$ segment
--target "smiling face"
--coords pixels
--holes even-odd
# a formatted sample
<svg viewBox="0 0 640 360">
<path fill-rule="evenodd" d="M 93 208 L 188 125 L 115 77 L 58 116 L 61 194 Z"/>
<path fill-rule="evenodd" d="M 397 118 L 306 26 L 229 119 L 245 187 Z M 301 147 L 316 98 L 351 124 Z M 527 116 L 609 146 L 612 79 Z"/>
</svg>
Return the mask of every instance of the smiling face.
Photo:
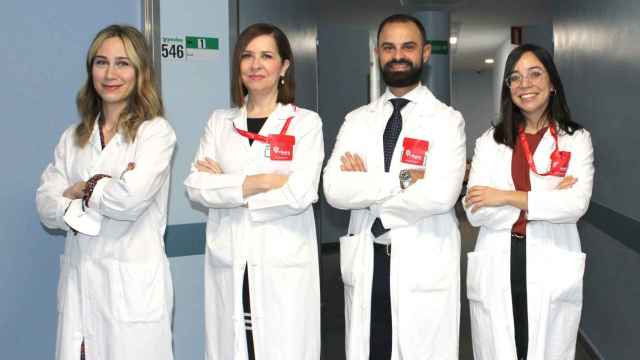
<svg viewBox="0 0 640 360">
<path fill-rule="evenodd" d="M 124 106 L 135 87 L 136 77 L 136 72 L 131 60 L 127 54 L 122 40 L 117 37 L 112 37 L 105 40 L 99 48 L 93 60 L 91 74 L 94 87 L 97 93 L 102 100 L 103 106 Z"/>
<path fill-rule="evenodd" d="M 389 87 L 396 88 L 410 87 L 416 85 L 420 80 L 423 64 L 428 61 L 431 51 L 430 45 L 425 45 L 419 28 L 413 22 L 391 22 L 386 24 L 380 33 L 378 43 L 377 54 L 384 81 Z"/>
<path fill-rule="evenodd" d="M 242 83 L 246 88 L 250 94 L 264 94 L 272 92 L 277 92 L 279 79 L 284 76 L 289 66 L 289 60 L 283 60 L 279 53 L 275 40 L 272 35 L 261 35 L 250 41 L 247 46 L 241 54 L 240 61 L 240 75 Z"/>
<path fill-rule="evenodd" d="M 521 111 L 527 120 L 538 121 L 544 114 L 549 103 L 552 92 L 555 91 L 549 77 L 547 70 L 539 59 L 531 52 L 525 52 L 516 63 L 513 70 L 508 77 L 510 85 L 509 85 L 512 101 Z"/>
</svg>

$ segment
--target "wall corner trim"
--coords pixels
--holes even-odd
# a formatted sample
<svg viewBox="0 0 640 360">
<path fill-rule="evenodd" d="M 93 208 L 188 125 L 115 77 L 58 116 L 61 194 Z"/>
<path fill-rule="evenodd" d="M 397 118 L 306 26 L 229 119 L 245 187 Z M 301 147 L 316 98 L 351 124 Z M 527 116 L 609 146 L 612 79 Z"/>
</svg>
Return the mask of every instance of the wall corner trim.
<svg viewBox="0 0 640 360">
<path fill-rule="evenodd" d="M 588 210 L 583 219 L 593 225 L 606 234 L 619 241 L 627 247 L 639 253 L 640 253 L 640 242 L 637 241 L 637 236 L 640 232 L 640 222 L 596 202 L 592 201 Z"/>
<path fill-rule="evenodd" d="M 591 340 L 586 334 L 582 328 L 580 328 L 578 334 L 578 341 L 582 344 L 584 349 L 586 350 L 590 357 L 594 360 L 605 360 L 604 356 L 598 351 L 594 344 Z"/>
</svg>

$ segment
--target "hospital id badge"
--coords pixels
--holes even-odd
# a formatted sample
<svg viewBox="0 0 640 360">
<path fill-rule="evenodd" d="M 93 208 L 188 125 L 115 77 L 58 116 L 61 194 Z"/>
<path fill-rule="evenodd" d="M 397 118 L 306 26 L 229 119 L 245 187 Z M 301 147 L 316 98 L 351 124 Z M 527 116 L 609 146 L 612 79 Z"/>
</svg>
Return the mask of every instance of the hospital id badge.
<svg viewBox="0 0 640 360">
<path fill-rule="evenodd" d="M 405 137 L 403 141 L 403 151 L 401 161 L 403 163 L 422 166 L 425 164 L 426 154 L 428 150 L 429 146 L 429 142 L 425 140 L 409 138 Z"/>
<path fill-rule="evenodd" d="M 273 134 L 268 136 L 269 159 L 277 161 L 291 161 L 293 158 L 293 146 L 295 143 L 295 137 L 290 135 L 277 134 Z"/>
<path fill-rule="evenodd" d="M 565 177 L 567 172 L 571 156 L 571 152 L 565 151 L 554 151 L 551 155 L 551 164 L 549 174 L 553 176 L 561 177 Z"/>
</svg>

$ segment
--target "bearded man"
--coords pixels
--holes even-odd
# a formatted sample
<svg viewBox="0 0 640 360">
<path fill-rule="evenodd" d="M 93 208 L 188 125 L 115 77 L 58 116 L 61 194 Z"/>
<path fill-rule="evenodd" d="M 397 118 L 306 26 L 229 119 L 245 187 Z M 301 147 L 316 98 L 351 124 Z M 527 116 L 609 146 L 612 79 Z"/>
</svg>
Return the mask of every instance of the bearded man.
<svg viewBox="0 0 640 360">
<path fill-rule="evenodd" d="M 340 239 L 341 271 L 345 289 L 346 355 L 347 360 L 413 360 L 417 359 L 458 360 L 458 351 L 460 296 L 460 236 L 453 207 L 459 196 L 464 175 L 466 158 L 464 121 L 460 113 L 436 99 L 427 87 L 420 83 L 421 73 L 431 54 L 423 25 L 413 16 L 400 14 L 387 17 L 379 26 L 376 53 L 387 89 L 381 97 L 347 115 L 338 135 L 335 147 L 324 171 L 324 191 L 329 204 L 340 209 L 351 210 L 348 233 Z"/>
</svg>

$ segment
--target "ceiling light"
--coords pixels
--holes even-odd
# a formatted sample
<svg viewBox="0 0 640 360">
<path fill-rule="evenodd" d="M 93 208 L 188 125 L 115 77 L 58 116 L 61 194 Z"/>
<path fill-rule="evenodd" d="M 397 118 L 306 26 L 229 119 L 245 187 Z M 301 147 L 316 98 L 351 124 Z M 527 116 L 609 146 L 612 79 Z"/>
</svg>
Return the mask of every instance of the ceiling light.
<svg viewBox="0 0 640 360">
<path fill-rule="evenodd" d="M 483 61 L 487 64 L 492 64 L 494 63 L 494 59 L 490 58 L 488 58 Z"/>
<path fill-rule="evenodd" d="M 452 46 L 453 45 L 457 44 L 458 40 L 459 39 L 455 36 L 451 36 L 449 40 L 449 42 Z"/>
</svg>

